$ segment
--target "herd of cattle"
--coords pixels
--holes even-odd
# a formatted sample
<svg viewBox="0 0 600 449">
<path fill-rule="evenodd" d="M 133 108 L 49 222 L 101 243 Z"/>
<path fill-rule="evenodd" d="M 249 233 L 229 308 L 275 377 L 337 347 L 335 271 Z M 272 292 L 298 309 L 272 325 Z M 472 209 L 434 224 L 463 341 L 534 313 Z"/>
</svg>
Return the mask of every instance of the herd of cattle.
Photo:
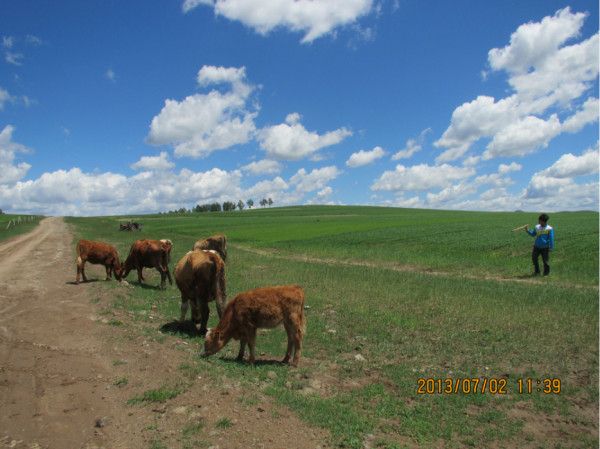
<svg viewBox="0 0 600 449">
<path fill-rule="evenodd" d="M 195 325 L 200 324 L 200 334 L 205 335 L 205 357 L 221 350 L 232 339 L 241 341 L 237 360 L 243 360 L 246 344 L 250 351 L 249 363 L 254 363 L 257 328 L 271 328 L 283 324 L 289 340 L 283 363 L 289 363 L 292 356 L 291 365 L 297 366 L 301 353 L 302 341 L 307 326 L 304 311 L 304 292 L 299 285 L 274 286 L 254 289 L 239 294 L 227 303 L 226 294 L 225 263 L 227 256 L 227 238 L 223 235 L 215 235 L 203 240 L 198 240 L 176 265 L 174 273 L 175 281 L 181 293 L 181 311 L 180 322 L 184 321 L 190 306 L 192 321 Z M 84 271 L 86 262 L 103 265 L 106 270 L 106 279 L 110 280 L 113 274 L 118 281 L 124 280 L 133 268 L 137 270 L 139 284 L 143 281 L 143 268 L 154 268 L 161 274 L 161 289 L 165 289 L 167 278 L 172 285 L 171 274 L 169 270 L 170 256 L 173 245 L 169 239 L 157 240 L 142 239 L 133 242 L 126 260 L 122 262 L 115 247 L 106 243 L 80 239 L 77 245 L 77 268 L 76 283 L 88 281 Z M 220 321 L 214 329 L 207 329 L 210 301 L 215 301 Z"/>
</svg>

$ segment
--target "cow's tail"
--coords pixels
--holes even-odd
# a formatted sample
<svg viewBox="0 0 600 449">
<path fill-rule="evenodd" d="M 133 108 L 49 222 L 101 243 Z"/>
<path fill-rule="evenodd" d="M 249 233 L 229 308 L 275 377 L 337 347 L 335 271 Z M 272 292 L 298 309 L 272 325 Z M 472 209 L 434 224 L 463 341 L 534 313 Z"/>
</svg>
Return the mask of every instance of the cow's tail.
<svg viewBox="0 0 600 449">
<path fill-rule="evenodd" d="M 300 329 L 303 336 L 306 332 L 306 326 L 307 322 L 305 312 L 305 306 L 304 308 L 305 298 L 304 291 L 301 287 L 300 290 L 300 313 L 299 311 L 300 317 Z"/>
<path fill-rule="evenodd" d="M 217 309 L 220 319 L 224 311 L 226 302 L 226 284 L 225 275 L 224 264 L 220 257 L 217 256 L 212 258 L 213 262 L 212 267 L 213 290 L 212 294 L 217 304 Z"/>
<path fill-rule="evenodd" d="M 172 285 L 172 278 L 169 269 L 169 265 L 168 267 L 170 256 L 169 258 L 169 253 L 167 249 L 163 247 L 161 251 L 161 261 L 160 259 L 161 270 L 167 277 L 169 281 L 170 285 Z"/>
</svg>

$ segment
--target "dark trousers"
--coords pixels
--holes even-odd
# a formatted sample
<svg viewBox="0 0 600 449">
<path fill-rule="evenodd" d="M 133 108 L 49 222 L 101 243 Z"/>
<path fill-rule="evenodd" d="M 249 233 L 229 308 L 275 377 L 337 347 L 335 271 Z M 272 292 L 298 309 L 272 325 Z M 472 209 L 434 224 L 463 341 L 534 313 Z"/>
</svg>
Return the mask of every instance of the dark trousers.
<svg viewBox="0 0 600 449">
<path fill-rule="evenodd" d="M 534 267 L 535 274 L 540 274 L 540 269 L 538 259 L 541 254 L 544 268 L 544 275 L 548 275 L 550 271 L 550 266 L 548 265 L 549 257 L 549 248 L 538 248 L 534 246 L 532 252 L 532 259 Z"/>
</svg>

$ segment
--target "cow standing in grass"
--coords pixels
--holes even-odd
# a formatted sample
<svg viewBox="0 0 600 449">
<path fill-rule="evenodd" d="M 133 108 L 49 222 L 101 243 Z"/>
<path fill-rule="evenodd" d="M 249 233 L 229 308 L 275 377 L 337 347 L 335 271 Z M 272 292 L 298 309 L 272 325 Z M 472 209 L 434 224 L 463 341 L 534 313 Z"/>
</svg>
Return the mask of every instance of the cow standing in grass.
<svg viewBox="0 0 600 449">
<path fill-rule="evenodd" d="M 144 280 L 142 271 L 144 267 L 152 268 L 156 268 L 161 275 L 161 289 L 165 289 L 165 279 L 168 278 L 170 284 L 172 284 L 172 280 L 168 265 L 171 246 L 159 240 L 137 240 L 132 245 L 128 256 L 123 265 L 123 278 L 126 278 L 132 269 L 136 269 L 138 274 L 138 281 L 140 284 Z"/>
<path fill-rule="evenodd" d="M 200 324 L 200 333 L 205 334 L 207 330 L 207 324 L 209 316 L 209 302 L 215 300 L 218 316 L 222 316 L 226 300 L 226 289 L 224 263 L 219 254 L 214 251 L 190 251 L 177 263 L 174 273 L 176 283 L 181 293 L 181 313 L 180 322 L 184 322 L 190 303 L 193 324 Z"/>
<path fill-rule="evenodd" d="M 219 323 L 214 329 L 209 330 L 206 336 L 204 356 L 211 355 L 221 350 L 231 338 L 240 341 L 240 348 L 237 360 L 243 360 L 246 343 L 250 349 L 250 355 L 249 362 L 253 364 L 255 360 L 255 352 L 256 334 L 258 328 L 272 328 L 282 324 L 286 331 L 288 340 L 287 351 L 282 363 L 288 363 L 293 354 L 292 365 L 297 366 L 300 357 L 303 337 L 305 332 L 306 322 L 304 311 L 304 291 L 299 285 L 288 285 L 253 289 L 239 294 L 231 301 L 227 305 Z"/>
<path fill-rule="evenodd" d="M 212 250 L 217 251 L 223 260 L 226 261 L 227 253 L 227 239 L 225 235 L 221 234 L 217 234 L 207 238 L 203 240 L 197 240 L 193 247 L 193 250 Z"/>
<path fill-rule="evenodd" d="M 77 268 L 76 283 L 79 284 L 81 276 L 86 283 L 87 279 L 85 272 L 85 263 L 100 264 L 104 266 L 106 270 L 106 280 L 111 279 L 113 273 L 119 282 L 122 277 L 122 267 L 117 250 L 114 246 L 101 242 L 87 240 L 81 239 L 76 246 L 77 258 Z"/>
</svg>

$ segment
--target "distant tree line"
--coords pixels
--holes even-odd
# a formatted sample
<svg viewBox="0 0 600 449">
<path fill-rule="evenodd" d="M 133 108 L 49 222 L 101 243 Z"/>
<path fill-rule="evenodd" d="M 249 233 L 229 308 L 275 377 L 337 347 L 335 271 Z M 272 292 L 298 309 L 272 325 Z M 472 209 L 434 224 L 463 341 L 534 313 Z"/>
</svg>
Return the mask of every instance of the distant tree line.
<svg viewBox="0 0 600 449">
<path fill-rule="evenodd" d="M 249 199 L 245 202 L 240 200 L 236 203 L 230 201 L 226 201 L 222 203 L 217 202 L 209 203 L 201 205 L 199 204 L 189 210 L 184 207 L 179 209 L 166 212 L 163 214 L 185 214 L 209 212 L 227 212 L 237 210 L 235 209 L 242 210 L 247 206 L 250 210 L 255 204 L 253 199 Z M 275 202 L 270 198 L 264 198 L 259 201 L 261 207 L 270 206 Z"/>
</svg>

